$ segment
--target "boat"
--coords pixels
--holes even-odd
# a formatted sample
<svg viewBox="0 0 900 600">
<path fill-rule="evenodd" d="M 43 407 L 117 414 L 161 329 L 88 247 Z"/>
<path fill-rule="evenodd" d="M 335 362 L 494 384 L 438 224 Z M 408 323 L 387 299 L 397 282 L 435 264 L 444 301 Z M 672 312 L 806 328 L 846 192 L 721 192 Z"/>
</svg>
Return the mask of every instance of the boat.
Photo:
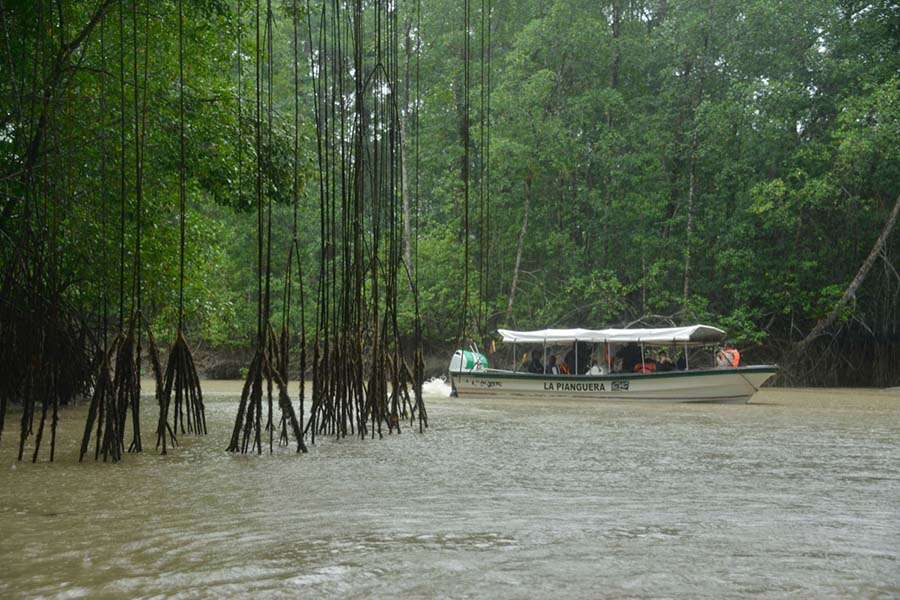
<svg viewBox="0 0 900 600">
<path fill-rule="evenodd" d="M 544 357 L 542 364 L 547 365 L 548 349 L 562 346 L 575 354 L 576 374 L 531 373 L 519 367 L 509 370 L 490 367 L 486 356 L 474 347 L 470 350 L 457 350 L 452 357 L 449 371 L 454 397 L 479 396 L 527 397 L 551 399 L 582 399 L 620 401 L 748 403 L 756 391 L 778 371 L 778 365 L 718 366 L 714 358 L 697 365 L 702 348 L 723 346 L 727 334 L 719 328 L 699 324 L 683 327 L 616 329 L 550 329 L 527 331 L 497 330 L 503 342 L 512 345 L 515 363 L 519 346 L 530 347 Z M 680 364 L 670 370 L 651 371 L 650 357 L 657 348 L 681 352 Z M 615 372 L 615 358 L 626 346 L 633 352 L 640 348 L 638 372 Z M 602 365 L 591 367 L 594 374 L 584 373 L 587 360 L 599 354 Z"/>
</svg>

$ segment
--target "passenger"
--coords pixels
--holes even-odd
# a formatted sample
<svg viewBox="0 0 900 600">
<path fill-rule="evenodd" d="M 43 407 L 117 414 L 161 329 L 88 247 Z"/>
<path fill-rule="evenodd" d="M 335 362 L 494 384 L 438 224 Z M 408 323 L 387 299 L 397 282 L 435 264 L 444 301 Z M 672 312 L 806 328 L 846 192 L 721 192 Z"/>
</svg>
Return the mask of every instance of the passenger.
<svg viewBox="0 0 900 600">
<path fill-rule="evenodd" d="M 634 372 L 639 373 L 652 373 L 656 371 L 657 364 L 655 358 L 651 357 L 653 356 L 648 354 L 643 358 L 643 362 L 638 362 L 634 368 Z"/>
<path fill-rule="evenodd" d="M 527 368 L 528 372 L 536 374 L 541 374 L 544 372 L 544 368 L 539 357 L 538 351 L 533 351 L 531 355 L 531 361 Z"/>
<path fill-rule="evenodd" d="M 596 360 L 593 360 L 590 368 L 587 374 L 590 375 L 602 375 L 606 374 L 605 369 L 600 366 Z"/>
<path fill-rule="evenodd" d="M 656 372 L 666 372 L 675 370 L 676 366 L 675 364 L 668 355 L 666 350 L 664 349 L 659 351 L 656 363 Z"/>
<path fill-rule="evenodd" d="M 551 355 L 548 360 L 548 364 L 545 371 L 545 375 L 546 374 L 560 375 L 560 371 L 559 367 L 556 362 L 556 355 Z"/>
<path fill-rule="evenodd" d="M 564 363 L 572 374 L 585 374 L 588 370 L 590 366 L 591 344 L 584 342 L 573 342 L 572 347 L 567 351 L 561 364 Z"/>
<path fill-rule="evenodd" d="M 573 343 L 573 347 L 566 353 L 562 363 L 560 363 L 561 368 L 561 372 L 565 374 L 569 374 L 577 372 L 576 365 L 576 357 L 575 346 Z M 564 372 L 562 369 L 562 365 L 565 365 L 566 369 Z"/>
<path fill-rule="evenodd" d="M 621 360 L 621 371 L 628 373 L 634 372 L 636 365 L 641 362 L 642 357 L 640 347 L 633 343 L 629 343 L 629 344 L 619 349 L 616 353 L 616 358 Z"/>
<path fill-rule="evenodd" d="M 687 370 L 688 365 L 686 355 L 686 350 L 680 353 L 676 363 L 676 369 L 680 371 Z"/>
<path fill-rule="evenodd" d="M 740 352 L 727 341 L 724 346 L 720 348 L 716 355 L 716 367 L 738 367 L 740 363 Z"/>
<path fill-rule="evenodd" d="M 577 374 L 586 374 L 590 367 L 591 363 L 592 344 L 584 342 L 578 342 L 577 359 Z"/>
</svg>

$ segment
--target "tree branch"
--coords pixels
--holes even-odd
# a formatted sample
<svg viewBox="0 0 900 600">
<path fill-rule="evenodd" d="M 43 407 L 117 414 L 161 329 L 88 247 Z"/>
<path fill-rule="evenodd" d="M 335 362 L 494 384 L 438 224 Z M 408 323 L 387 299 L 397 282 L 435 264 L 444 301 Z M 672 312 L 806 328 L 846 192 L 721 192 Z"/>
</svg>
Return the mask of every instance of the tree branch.
<svg viewBox="0 0 900 600">
<path fill-rule="evenodd" d="M 82 46 L 108 10 L 116 0 L 103 0 L 94 13 L 89 21 L 76 37 L 69 42 L 61 45 L 53 62 L 50 74 L 44 86 L 41 109 L 34 135 L 29 143 L 25 158 L 24 170 L 27 179 L 37 161 L 40 147 L 47 125 L 48 111 L 54 100 L 65 87 L 65 75 L 68 70 L 71 55 Z M 4 213 L 8 212 L 4 208 Z"/>
<path fill-rule="evenodd" d="M 848 302 L 854 298 L 858 289 L 864 281 L 874 263 L 881 252 L 896 223 L 900 209 L 900 196 L 898 196 L 894 206 L 884 226 L 871 251 L 840 299 L 826 318 L 818 321 L 816 325 L 804 339 L 797 344 L 797 350 L 804 351 L 810 342 L 824 334 L 826 330 L 832 326 Z"/>
</svg>

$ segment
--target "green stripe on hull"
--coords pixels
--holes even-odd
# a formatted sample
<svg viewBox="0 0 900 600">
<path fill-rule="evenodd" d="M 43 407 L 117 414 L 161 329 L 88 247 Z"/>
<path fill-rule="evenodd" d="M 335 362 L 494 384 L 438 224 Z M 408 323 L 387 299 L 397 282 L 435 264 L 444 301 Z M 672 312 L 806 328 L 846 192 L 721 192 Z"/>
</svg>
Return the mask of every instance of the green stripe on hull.
<svg viewBox="0 0 900 600">
<path fill-rule="evenodd" d="M 667 378 L 713 376 L 734 373 L 768 373 L 775 374 L 778 370 L 778 366 L 755 366 L 701 370 L 679 371 L 660 372 L 643 374 L 635 373 L 617 373 L 602 375 L 563 375 L 535 374 L 524 372 L 501 371 L 497 370 L 463 372 L 450 374 L 454 377 L 466 376 L 471 377 L 529 380 L 540 380 L 544 379 L 559 380 L 600 381 L 643 379 L 658 379 Z"/>
</svg>

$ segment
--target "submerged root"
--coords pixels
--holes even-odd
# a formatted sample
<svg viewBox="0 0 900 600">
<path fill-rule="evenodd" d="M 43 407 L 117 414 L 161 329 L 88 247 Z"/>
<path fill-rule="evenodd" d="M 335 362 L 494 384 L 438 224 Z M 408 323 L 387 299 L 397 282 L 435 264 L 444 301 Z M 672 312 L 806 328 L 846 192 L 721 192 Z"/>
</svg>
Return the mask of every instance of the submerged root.
<svg viewBox="0 0 900 600">
<path fill-rule="evenodd" d="M 91 358 L 93 342 L 78 316 L 62 299 L 63 288 L 51 288 L 45 279 L 33 278 L 16 262 L 7 270 L 0 289 L 0 364 L 4 370 L 0 381 L 0 435 L 4 429 L 7 410 L 10 403 L 22 404 L 18 450 L 18 460 L 23 460 L 28 439 L 35 433 L 35 417 L 40 406 L 40 414 L 31 461 L 37 461 L 44 438 L 47 417 L 51 416 L 49 461 L 54 461 L 59 408 L 74 401 L 76 397 L 87 394 L 91 388 Z"/>
<path fill-rule="evenodd" d="M 279 357 L 278 344 L 274 334 L 270 334 L 264 345 L 258 349 L 251 363 L 243 388 L 230 443 L 226 451 L 244 454 L 254 450 L 260 455 L 262 451 L 262 436 L 264 428 L 262 424 L 263 400 L 265 396 L 268 417 L 265 429 L 269 434 L 269 451 L 273 453 L 274 439 L 274 426 L 272 418 L 274 395 L 274 387 L 278 388 L 278 404 L 282 414 L 282 433 L 279 440 L 283 443 L 287 443 L 287 429 L 293 433 L 297 446 L 297 452 L 307 452 L 302 429 L 289 396 L 286 381 L 279 372 Z"/>
<path fill-rule="evenodd" d="M 325 352 L 316 345 L 314 349 L 313 394 L 309 420 L 306 425 L 314 444 L 315 434 L 330 434 L 342 437 L 350 431 L 360 438 L 382 436 L 385 426 L 389 434 L 401 432 L 401 420 L 408 418 L 412 427 L 418 419 L 420 433 L 427 427 L 427 417 L 421 391 L 424 364 L 420 350 L 415 353 L 412 370 L 398 349 L 385 348 L 369 361 L 363 360 L 362 349 L 351 346 L 342 353 L 332 345 Z"/>
<path fill-rule="evenodd" d="M 166 454 L 167 444 L 175 445 L 177 441 L 176 433 L 185 433 L 185 423 L 187 433 L 202 435 L 207 434 L 207 428 L 201 386 L 190 348 L 180 328 L 170 351 L 162 385 L 163 392 L 160 398 L 160 416 L 157 431 L 157 448 L 161 447 L 162 454 Z M 173 413 L 173 425 L 168 424 L 168 414 L 171 406 Z M 175 394 L 173 407 L 171 402 L 173 389 Z"/>
<path fill-rule="evenodd" d="M 148 354 L 153 368 L 157 400 L 162 406 L 162 377 L 158 350 L 151 329 L 139 312 L 134 312 L 130 318 L 127 330 L 119 335 L 109 351 L 114 356 L 113 363 L 115 365 L 113 383 L 112 401 L 115 405 L 115 417 L 117 421 L 114 433 L 120 455 L 125 449 L 125 435 L 127 416 L 130 408 L 132 420 L 132 440 L 128 447 L 128 452 L 142 452 L 142 445 L 140 423 L 140 397 L 141 393 L 140 372 L 141 355 L 144 346 L 142 338 L 146 333 Z"/>
<path fill-rule="evenodd" d="M 103 349 L 97 353 L 99 358 L 95 379 L 95 385 L 90 404 L 78 461 L 82 462 L 88 451 L 94 423 L 97 423 L 94 459 L 98 460 L 102 451 L 104 462 L 111 458 L 114 463 L 121 459 L 118 429 L 117 407 L 115 401 L 115 392 L 108 355 Z"/>
<path fill-rule="evenodd" d="M 133 418 L 133 441 L 128 451 L 141 451 L 140 436 L 139 413 L 140 389 L 140 379 L 138 362 L 139 358 L 139 352 L 136 331 L 137 314 L 134 314 L 130 320 L 128 329 L 117 348 L 115 357 L 114 398 L 118 420 L 116 431 L 118 437 L 116 441 L 121 454 L 125 449 L 124 439 L 128 410 L 132 408 Z"/>
<path fill-rule="evenodd" d="M 417 414 L 419 418 L 419 429 L 421 434 L 428 426 L 427 411 L 424 402 L 422 391 L 422 387 L 424 379 L 424 359 L 421 347 L 415 353 L 414 371 L 412 379 L 413 383 L 415 400 L 415 410 L 410 414 L 411 422 Z"/>
</svg>

